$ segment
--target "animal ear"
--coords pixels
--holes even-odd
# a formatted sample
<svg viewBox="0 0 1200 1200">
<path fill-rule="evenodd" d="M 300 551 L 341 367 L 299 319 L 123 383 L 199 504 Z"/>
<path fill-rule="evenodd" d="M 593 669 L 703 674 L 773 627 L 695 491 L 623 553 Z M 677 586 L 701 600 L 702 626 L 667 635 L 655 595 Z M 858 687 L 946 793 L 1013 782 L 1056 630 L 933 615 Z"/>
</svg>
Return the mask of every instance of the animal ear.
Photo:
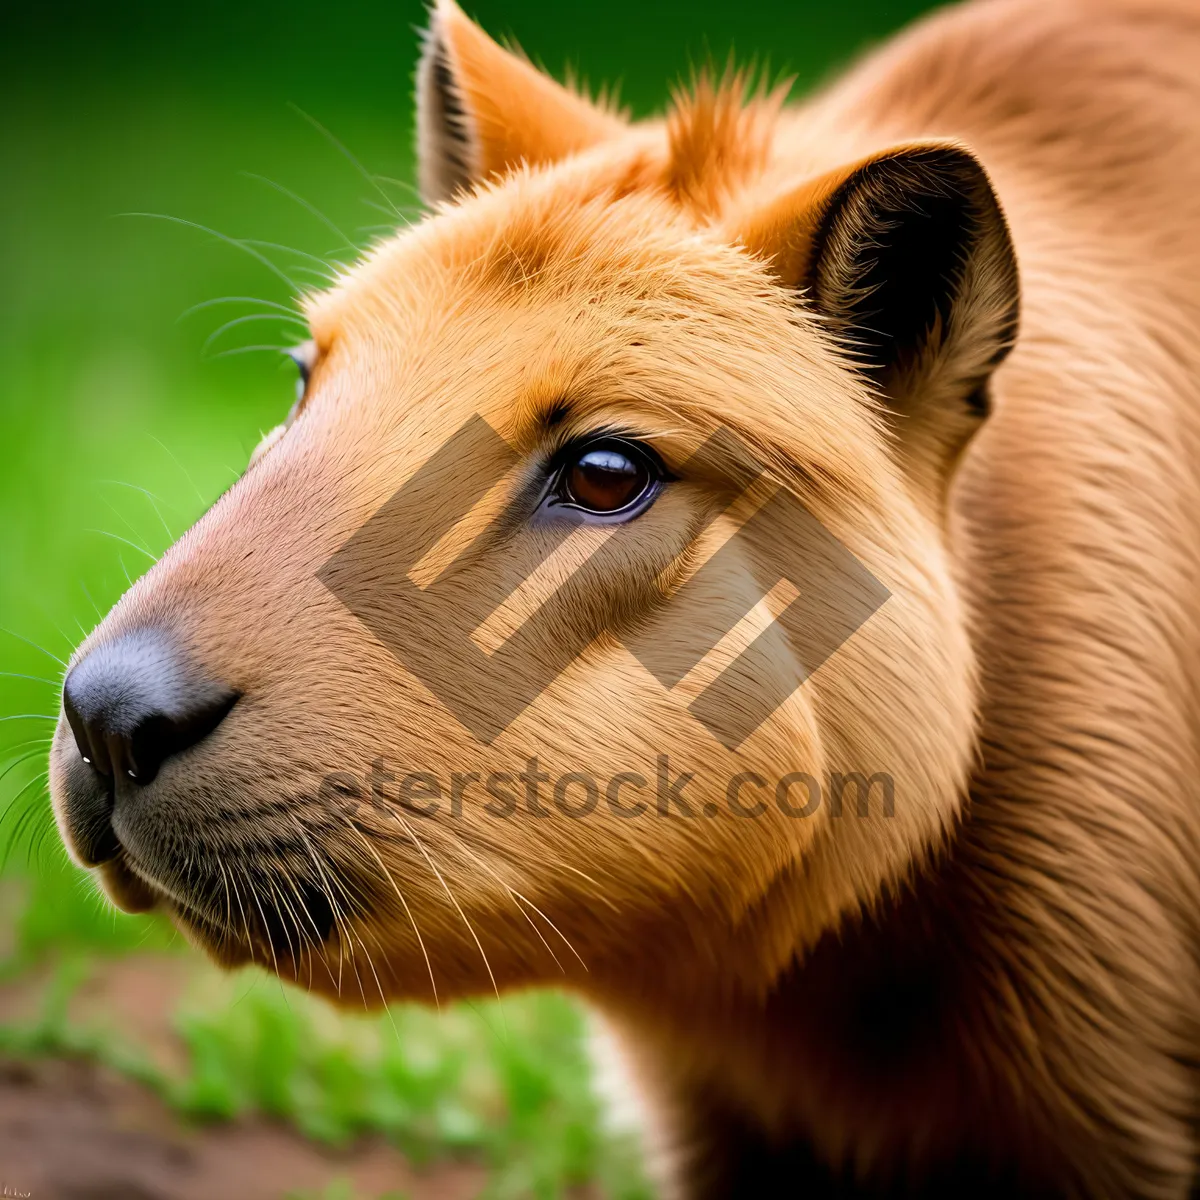
<svg viewBox="0 0 1200 1200">
<path fill-rule="evenodd" d="M 1006 223 L 985 170 L 970 152 L 954 143 L 930 142 L 897 147 L 813 179 L 738 218 L 736 232 L 747 249 L 765 258 L 784 285 L 801 289 L 888 403 L 905 456 L 931 483 L 942 482 L 988 410 L 988 378 L 1014 343 L 1018 313 L 1018 273 Z"/>
<path fill-rule="evenodd" d="M 500 47 L 464 15 L 453 0 L 436 0 L 417 73 L 417 141 L 419 182 L 423 198 L 430 204 L 447 199 L 460 189 L 503 172 L 522 161 L 534 164 L 553 162 L 624 131 L 625 121 L 543 74 L 524 59 Z"/>
</svg>

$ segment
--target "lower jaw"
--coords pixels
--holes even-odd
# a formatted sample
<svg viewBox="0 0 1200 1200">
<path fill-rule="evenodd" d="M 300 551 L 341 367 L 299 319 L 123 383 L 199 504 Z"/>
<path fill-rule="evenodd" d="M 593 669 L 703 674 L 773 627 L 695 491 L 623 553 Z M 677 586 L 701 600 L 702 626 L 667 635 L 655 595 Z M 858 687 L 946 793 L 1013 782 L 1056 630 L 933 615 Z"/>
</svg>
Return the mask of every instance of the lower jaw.
<svg viewBox="0 0 1200 1200">
<path fill-rule="evenodd" d="M 117 907 L 127 913 L 143 913 L 152 911 L 158 907 L 159 896 L 145 881 L 130 868 L 122 853 L 100 865 L 98 869 L 106 893 Z"/>
<path fill-rule="evenodd" d="M 243 940 L 232 938 L 217 930 L 208 922 L 185 909 L 172 904 L 170 910 L 176 924 L 192 942 L 207 953 L 212 960 L 225 969 L 233 969 L 259 960 Z"/>
<path fill-rule="evenodd" d="M 132 868 L 123 852 L 114 858 L 100 865 L 98 869 L 106 893 L 115 906 L 127 913 L 136 914 L 158 911 L 166 911 L 186 935 L 223 967 L 233 968 L 255 960 L 252 951 L 238 940 L 229 937 L 209 922 L 155 889 Z"/>
</svg>

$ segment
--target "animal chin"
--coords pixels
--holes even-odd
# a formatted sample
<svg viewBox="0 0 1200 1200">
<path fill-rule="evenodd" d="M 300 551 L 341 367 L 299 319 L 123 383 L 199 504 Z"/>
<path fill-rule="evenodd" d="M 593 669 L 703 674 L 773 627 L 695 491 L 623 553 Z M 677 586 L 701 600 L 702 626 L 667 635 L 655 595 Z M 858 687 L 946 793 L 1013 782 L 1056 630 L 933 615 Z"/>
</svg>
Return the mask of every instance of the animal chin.
<svg viewBox="0 0 1200 1200">
<path fill-rule="evenodd" d="M 311 977 L 314 961 L 322 958 L 332 939 L 337 940 L 335 910 L 321 884 L 301 878 L 291 878 L 282 899 L 277 889 L 259 891 L 244 880 L 227 893 L 228 880 L 213 881 L 207 893 L 181 894 L 176 890 L 160 892 L 161 906 L 170 913 L 178 926 L 220 965 L 229 968 L 254 962 L 292 981 Z"/>
<path fill-rule="evenodd" d="M 160 896 L 145 879 L 131 868 L 124 852 L 119 852 L 116 856 L 101 864 L 98 869 L 105 891 L 113 903 L 124 912 L 133 914 L 153 911 L 159 907 Z"/>
<path fill-rule="evenodd" d="M 197 944 L 220 966 L 231 969 L 257 961 L 269 966 L 271 960 L 268 951 L 264 948 L 248 942 L 244 934 L 236 935 L 230 930 L 185 905 L 172 901 L 169 907 L 175 922 L 192 941 Z"/>
<path fill-rule="evenodd" d="M 148 881 L 144 872 L 133 866 L 128 851 L 122 849 L 117 855 L 97 868 L 106 893 L 115 906 L 127 913 L 135 914 L 159 911 L 167 912 L 184 931 L 219 963 L 227 967 L 234 967 L 255 960 L 256 954 L 243 935 L 237 935 L 204 915 L 195 908 Z"/>
</svg>

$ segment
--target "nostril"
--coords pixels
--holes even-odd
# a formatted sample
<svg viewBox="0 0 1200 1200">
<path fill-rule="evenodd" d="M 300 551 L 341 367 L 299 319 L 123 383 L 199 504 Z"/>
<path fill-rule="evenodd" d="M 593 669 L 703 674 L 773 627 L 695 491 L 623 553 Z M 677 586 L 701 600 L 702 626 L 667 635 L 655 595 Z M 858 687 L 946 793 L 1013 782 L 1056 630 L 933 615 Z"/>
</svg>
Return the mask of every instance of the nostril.
<svg viewBox="0 0 1200 1200">
<path fill-rule="evenodd" d="M 122 768 L 128 777 L 141 784 L 151 783 L 163 762 L 196 744 L 213 732 L 240 698 L 236 692 L 228 692 L 219 697 L 210 699 L 176 716 L 155 714 L 142 721 L 128 738 L 122 739 Z"/>
<path fill-rule="evenodd" d="M 63 691 L 63 709 L 81 757 L 102 775 L 111 776 L 112 770 L 107 747 L 102 736 L 93 741 L 87 722 L 81 715 L 72 696 L 71 680 L 69 676 Z"/>
<path fill-rule="evenodd" d="M 240 696 L 225 685 L 200 677 L 162 632 L 141 630 L 96 648 L 71 670 L 64 685 L 63 708 L 81 757 L 103 776 L 127 778 L 139 784 L 151 783 L 166 760 L 192 747 L 215 730 Z"/>
</svg>

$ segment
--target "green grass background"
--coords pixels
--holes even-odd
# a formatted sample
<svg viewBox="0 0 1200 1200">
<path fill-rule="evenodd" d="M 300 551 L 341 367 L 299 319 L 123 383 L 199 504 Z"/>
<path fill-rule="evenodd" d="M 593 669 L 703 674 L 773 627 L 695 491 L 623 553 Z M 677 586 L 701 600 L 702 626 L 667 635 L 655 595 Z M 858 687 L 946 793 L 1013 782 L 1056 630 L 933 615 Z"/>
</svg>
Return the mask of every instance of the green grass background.
<svg viewBox="0 0 1200 1200">
<path fill-rule="evenodd" d="M 159 922 L 114 915 L 60 852 L 44 792 L 45 749 L 64 659 L 84 631 L 240 470 L 260 433 L 280 420 L 292 398 L 293 374 L 274 353 L 221 353 L 253 344 L 283 344 L 296 334 L 285 322 L 249 321 L 210 338 L 221 324 L 258 306 L 206 303 L 235 295 L 287 304 L 292 290 L 261 262 L 195 227 L 125 213 L 154 213 L 292 249 L 258 248 L 299 284 L 316 284 L 322 258 L 347 253 L 324 221 L 255 174 L 293 191 L 360 244 L 395 224 L 376 188 L 300 111 L 328 129 L 372 175 L 411 179 L 411 81 L 424 9 L 411 1 L 224 0 L 174 7 L 138 0 L 129 3 L 38 4 L 7 12 L 0 44 L 0 665 L 0 972 L 10 980 L 34 969 L 52 972 L 39 1021 L 0 1029 L 0 1050 L 92 1052 L 144 1077 L 185 1113 L 217 1119 L 253 1109 L 284 1118 L 327 1141 L 382 1129 L 414 1156 L 472 1152 L 494 1164 L 494 1195 L 558 1195 L 571 1180 L 601 1176 L 610 1195 L 645 1194 L 599 1132 L 580 1044 L 580 1015 L 556 995 L 506 1003 L 504 1034 L 488 1005 L 436 1017 L 408 1007 L 373 1022 L 339 1017 L 267 980 L 179 1015 L 191 1073 L 164 1079 L 139 1056 L 133 1029 L 126 1041 L 71 1028 L 64 1001 L 100 955 L 185 951 Z M 693 64 L 735 52 L 812 85 L 927 6 L 919 0 L 692 1 L 612 0 L 591 7 L 538 0 L 480 0 L 467 10 L 559 73 L 568 63 L 592 83 L 620 80 L 622 100 L 637 114 L 651 113 Z M 398 208 L 416 205 L 405 188 L 382 184 Z"/>
</svg>

